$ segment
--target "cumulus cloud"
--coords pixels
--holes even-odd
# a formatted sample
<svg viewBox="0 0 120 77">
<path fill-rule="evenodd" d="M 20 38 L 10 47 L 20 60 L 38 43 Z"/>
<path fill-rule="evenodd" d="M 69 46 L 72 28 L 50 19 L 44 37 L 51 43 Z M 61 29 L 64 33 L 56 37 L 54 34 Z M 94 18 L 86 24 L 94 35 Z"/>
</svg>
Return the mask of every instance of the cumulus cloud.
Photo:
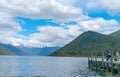
<svg viewBox="0 0 120 77">
<path fill-rule="evenodd" d="M 11 16 L 4 13 L 0 12 L 0 31 L 5 32 L 9 32 L 7 33 L 12 32 L 16 32 L 21 30 L 21 26 L 13 20 Z"/>
<path fill-rule="evenodd" d="M 17 34 L 17 32 L 21 31 L 22 29 L 20 25 L 13 20 L 11 15 L 4 13 L 0 12 L 0 42 L 2 42 L 6 39 L 5 38 L 9 37 L 8 38 Z"/>
<path fill-rule="evenodd" d="M 103 7 L 107 10 L 109 14 L 113 16 L 116 15 L 120 14 L 120 10 L 119 12 L 120 8 L 120 0 L 108 0 L 110 1 L 104 0 L 100 0 L 101 3 Z"/>
<path fill-rule="evenodd" d="M 107 34 L 109 34 L 120 29 L 120 26 L 118 25 L 120 25 L 118 21 L 117 23 L 117 21 L 113 19 L 109 20 L 106 20 L 102 18 L 93 18 L 95 19 L 91 19 L 86 21 L 80 21 L 79 24 L 80 28 L 81 26 L 81 30 L 86 30 L 84 31 L 89 30 L 90 30 L 102 33 Z"/>
<path fill-rule="evenodd" d="M 30 37 L 31 41 L 32 40 L 35 39 L 33 40 L 38 40 L 38 41 L 43 43 L 44 46 L 62 46 L 73 40 L 73 39 L 81 33 L 81 31 L 77 30 L 80 28 L 78 26 L 74 26 L 72 25 L 65 28 L 63 27 L 57 27 L 49 26 L 45 26 L 43 27 L 39 26 L 38 29 L 40 32 L 41 33 L 32 34 Z"/>
<path fill-rule="evenodd" d="M 39 26 L 38 29 L 39 33 L 35 33 L 30 35 L 29 36 L 27 39 L 23 38 L 14 38 L 16 37 L 6 38 L 5 40 L 6 42 L 14 45 L 23 45 L 29 47 L 44 47 L 49 46 L 47 47 L 54 46 L 63 46 L 74 39 L 76 37 L 81 33 L 83 32 L 79 31 L 79 26 L 75 25 L 69 25 L 68 27 L 67 25 L 65 29 L 65 27 L 61 27 L 47 26 Z"/>
<path fill-rule="evenodd" d="M 56 21 L 73 21 L 79 19 L 77 18 L 81 19 L 79 18 L 80 16 L 82 20 L 83 19 L 88 17 L 83 14 L 82 13 L 82 9 L 80 8 L 78 8 L 70 6 L 65 5 L 56 0 L 30 0 L 32 1 L 28 0 L 10 0 L 12 1 L 6 0 L 0 0 L 0 6 L 2 11 L 18 16 L 26 17 L 36 19 L 41 19 L 39 18 L 43 19 L 41 18 L 46 19 L 52 19 Z"/>
<path fill-rule="evenodd" d="M 89 12 L 89 10 L 94 10 L 105 9 L 108 13 L 109 14 L 112 16 L 119 15 L 120 13 L 119 9 L 120 11 L 120 0 L 108 0 L 110 1 L 104 0 L 91 0 L 83 2 L 86 3 L 84 5 L 80 5 L 80 7 L 86 8 Z M 77 3 L 77 0 L 76 1 Z"/>
</svg>

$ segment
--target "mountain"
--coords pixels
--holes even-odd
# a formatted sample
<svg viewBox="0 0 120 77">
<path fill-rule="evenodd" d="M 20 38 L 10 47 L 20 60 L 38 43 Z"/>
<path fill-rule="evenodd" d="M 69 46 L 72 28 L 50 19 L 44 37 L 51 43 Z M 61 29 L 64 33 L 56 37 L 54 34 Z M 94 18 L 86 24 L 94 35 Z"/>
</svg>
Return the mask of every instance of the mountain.
<svg viewBox="0 0 120 77">
<path fill-rule="evenodd" d="M 16 55 L 3 47 L 1 46 L 0 46 L 0 55 Z"/>
<path fill-rule="evenodd" d="M 61 47 L 45 47 L 41 48 L 37 47 L 32 47 L 34 48 L 30 47 L 18 46 L 17 48 L 23 52 L 27 55 L 32 55 L 43 56 L 48 55 L 53 52 L 54 52 Z"/>
<path fill-rule="evenodd" d="M 90 31 L 86 31 L 88 32 L 85 32 L 79 36 L 74 40 L 60 49 L 55 52 L 49 55 L 54 56 L 87 56 L 91 53 L 89 52 L 99 52 L 107 50 L 113 48 L 115 48 L 116 44 L 118 40 L 118 39 L 113 36 L 108 35 L 104 35 L 96 32 Z"/>
<path fill-rule="evenodd" d="M 25 53 L 21 51 L 17 48 L 14 46 L 13 45 L 0 43 L 0 45 L 13 53 L 17 55 L 27 55 Z"/>
<path fill-rule="evenodd" d="M 61 47 L 45 47 L 44 49 L 43 47 L 39 53 L 39 55 L 43 56 L 48 55 L 54 52 L 60 48 Z"/>
</svg>

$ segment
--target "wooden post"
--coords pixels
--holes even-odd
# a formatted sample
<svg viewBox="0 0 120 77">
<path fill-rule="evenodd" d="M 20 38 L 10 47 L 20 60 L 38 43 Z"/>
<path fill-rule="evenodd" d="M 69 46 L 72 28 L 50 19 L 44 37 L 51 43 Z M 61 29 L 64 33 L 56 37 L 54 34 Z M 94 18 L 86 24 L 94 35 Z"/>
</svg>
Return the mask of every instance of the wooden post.
<svg viewBox="0 0 120 77">
<path fill-rule="evenodd" d="M 94 63 L 93 56 L 93 52 L 91 55 L 91 66 L 93 66 L 93 61 Z"/>
<path fill-rule="evenodd" d="M 112 75 L 114 71 L 113 60 L 113 51 L 111 51 L 111 71 Z"/>
<path fill-rule="evenodd" d="M 118 63 L 114 64 L 116 63 L 113 63 L 114 55 L 113 54 L 113 50 L 111 50 L 108 54 L 110 53 L 111 54 L 110 61 L 111 62 L 106 62 L 104 59 L 104 52 L 101 52 L 102 56 L 100 57 L 102 57 L 102 61 L 100 60 L 99 62 L 98 57 L 98 53 L 92 53 L 91 56 L 88 56 L 88 62 L 89 68 L 92 68 L 96 70 L 96 72 L 100 69 L 102 69 L 99 67 L 102 67 L 104 71 L 105 70 L 107 73 L 108 71 L 112 73 L 110 74 L 115 74 L 113 73 L 117 72 L 119 76 L 117 77 L 120 77 L 120 64 Z M 111 65 L 111 66 L 110 67 L 110 65 Z M 104 69 L 105 68 L 107 69 Z M 116 70 L 115 71 L 115 69 L 116 69 Z"/>
<path fill-rule="evenodd" d="M 88 66 L 90 69 L 90 59 L 88 55 Z"/>
<path fill-rule="evenodd" d="M 91 55 L 91 62 L 92 60 L 92 53 Z"/>
<path fill-rule="evenodd" d="M 104 53 L 102 51 L 102 68 L 104 68 Z"/>
<path fill-rule="evenodd" d="M 98 67 L 97 62 L 97 53 L 95 53 L 95 61 L 96 71 Z"/>
<path fill-rule="evenodd" d="M 117 63 L 117 68 L 118 76 L 120 77 L 120 64 Z"/>
<path fill-rule="evenodd" d="M 109 68 L 108 67 L 109 63 L 107 62 L 105 62 L 106 73 L 107 71 L 108 73 Z"/>
</svg>

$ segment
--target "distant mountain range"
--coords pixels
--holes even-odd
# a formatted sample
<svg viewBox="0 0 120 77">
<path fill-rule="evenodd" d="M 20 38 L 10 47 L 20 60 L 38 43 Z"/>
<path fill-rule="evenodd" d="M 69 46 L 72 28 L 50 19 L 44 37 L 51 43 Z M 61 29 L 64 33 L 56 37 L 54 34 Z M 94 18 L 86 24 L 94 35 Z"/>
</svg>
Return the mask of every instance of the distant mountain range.
<svg viewBox="0 0 120 77">
<path fill-rule="evenodd" d="M 12 54 L 24 56 L 24 55 L 29 56 L 44 56 L 48 55 L 53 52 L 60 48 L 61 47 L 47 47 L 39 48 L 35 47 L 31 48 L 32 47 L 17 46 L 12 46 L 14 45 L 0 43 L 0 54 L 3 55 L 9 55 L 10 54 L 11 55 Z"/>
<path fill-rule="evenodd" d="M 61 47 L 45 47 L 41 48 L 35 47 L 32 48 L 30 47 L 18 46 L 17 48 L 21 51 L 25 53 L 23 54 L 30 55 L 34 55 L 41 56 L 45 56 L 50 54 L 54 52 L 60 48 Z"/>
<path fill-rule="evenodd" d="M 50 53 L 50 56 L 87 56 L 92 52 L 102 52 L 110 49 L 119 50 L 120 50 L 120 30 L 118 31 L 108 35 L 101 34 L 93 31 L 89 31 L 85 32 L 79 36 L 74 40 L 68 44 L 61 48 L 55 52 L 54 51 L 51 55 Z"/>
</svg>

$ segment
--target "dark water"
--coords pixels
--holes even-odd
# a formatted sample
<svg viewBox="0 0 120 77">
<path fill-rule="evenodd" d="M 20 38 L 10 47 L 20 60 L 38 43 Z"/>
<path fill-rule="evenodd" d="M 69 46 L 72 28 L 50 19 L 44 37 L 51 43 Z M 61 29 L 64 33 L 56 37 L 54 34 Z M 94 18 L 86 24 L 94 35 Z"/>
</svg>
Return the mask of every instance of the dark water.
<svg viewBox="0 0 120 77">
<path fill-rule="evenodd" d="M 88 65 L 87 58 L 83 58 L 67 57 L 47 57 L 31 56 L 0 56 L 0 76 L 21 76 L 28 77 L 32 76 L 49 77 L 102 77 L 98 75 L 94 72 L 88 69 Z"/>
</svg>

